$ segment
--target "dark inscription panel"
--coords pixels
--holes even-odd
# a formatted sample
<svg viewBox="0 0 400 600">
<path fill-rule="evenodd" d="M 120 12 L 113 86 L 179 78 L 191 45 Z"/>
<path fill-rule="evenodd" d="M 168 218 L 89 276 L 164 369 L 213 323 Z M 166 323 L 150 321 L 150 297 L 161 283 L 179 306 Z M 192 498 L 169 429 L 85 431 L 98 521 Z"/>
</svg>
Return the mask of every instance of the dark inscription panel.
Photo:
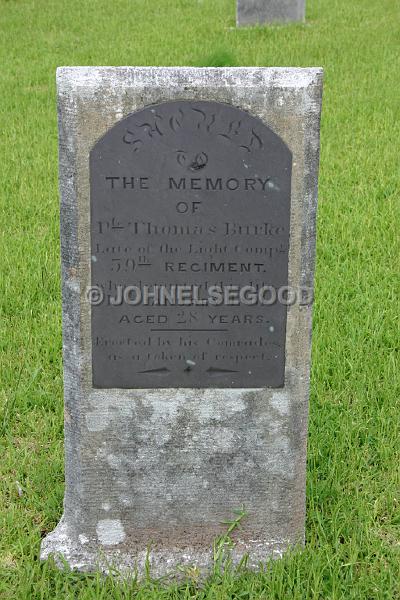
<svg viewBox="0 0 400 600">
<path fill-rule="evenodd" d="M 222 103 L 179 101 L 150 106 L 120 121 L 96 143 L 90 155 L 92 283 L 104 292 L 104 301 L 92 309 L 92 356 L 93 386 L 105 388 L 210 387 L 282 387 L 284 382 L 286 319 L 286 306 L 278 302 L 273 304 L 240 302 L 234 291 L 233 298 L 221 304 L 221 295 L 210 302 L 209 290 L 248 286 L 255 294 L 265 286 L 287 286 L 290 215 L 291 153 L 281 139 L 258 119 L 243 111 Z M 171 295 L 156 294 L 158 305 L 152 301 L 151 292 L 158 289 L 154 286 L 164 287 Z M 189 293 L 181 295 L 174 286 L 188 286 Z"/>
</svg>

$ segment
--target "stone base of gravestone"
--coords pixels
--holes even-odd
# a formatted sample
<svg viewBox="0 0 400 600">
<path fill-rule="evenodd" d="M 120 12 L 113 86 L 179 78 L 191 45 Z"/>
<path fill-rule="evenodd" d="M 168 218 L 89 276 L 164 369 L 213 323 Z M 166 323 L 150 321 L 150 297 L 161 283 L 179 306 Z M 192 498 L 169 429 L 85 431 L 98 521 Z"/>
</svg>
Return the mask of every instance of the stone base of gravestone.
<svg viewBox="0 0 400 600">
<path fill-rule="evenodd" d="M 272 68 L 206 68 L 66 67 L 58 69 L 59 145 L 60 162 L 66 482 L 64 514 L 57 528 L 42 541 L 41 559 L 52 557 L 84 572 L 96 569 L 145 573 L 147 563 L 154 577 L 174 572 L 178 566 L 194 566 L 206 573 L 213 565 L 213 541 L 224 532 L 236 509 L 244 506 L 246 514 L 234 535 L 233 563 L 248 555 L 248 566 L 254 568 L 270 557 L 279 557 L 291 545 L 304 542 L 305 510 L 305 476 L 310 363 L 311 305 L 298 302 L 285 308 L 262 306 L 171 307 L 94 305 L 88 302 L 87 289 L 97 283 L 113 290 L 117 281 L 136 284 L 140 281 L 198 283 L 217 277 L 227 283 L 284 281 L 294 289 L 313 286 L 322 73 L 320 69 Z M 257 258 L 235 260 L 243 253 L 257 254 Z M 218 265 L 218 273 L 210 273 L 210 265 Z"/>
<path fill-rule="evenodd" d="M 304 21 L 305 17 L 305 0 L 237 0 L 237 26 L 260 25 L 268 23 L 281 23 L 299 21 Z"/>
</svg>

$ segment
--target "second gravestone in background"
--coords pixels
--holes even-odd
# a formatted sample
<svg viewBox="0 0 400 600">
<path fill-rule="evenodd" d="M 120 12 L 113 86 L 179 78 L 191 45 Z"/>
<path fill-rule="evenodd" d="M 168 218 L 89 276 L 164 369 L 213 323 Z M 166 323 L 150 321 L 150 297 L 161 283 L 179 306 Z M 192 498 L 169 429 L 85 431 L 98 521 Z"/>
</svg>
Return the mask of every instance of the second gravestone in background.
<svg viewBox="0 0 400 600">
<path fill-rule="evenodd" d="M 213 540 L 225 530 L 224 522 L 242 505 L 248 513 L 235 537 L 234 562 L 248 553 L 250 567 L 304 539 L 305 473 L 310 356 L 311 304 L 261 301 L 260 290 L 312 289 L 313 282 L 321 83 L 320 69 L 276 69 L 108 68 L 63 68 L 58 70 L 58 99 L 59 103 L 66 472 L 64 515 L 58 527 L 43 541 L 41 557 L 61 554 L 71 567 L 87 570 L 110 565 L 144 572 L 147 557 L 154 576 L 166 574 L 178 565 L 195 565 L 204 571 L 211 567 Z M 245 295 L 230 295 L 233 290 L 246 290 Z"/>
<path fill-rule="evenodd" d="M 305 17 L 305 0 L 237 0 L 237 26 L 253 25 L 280 22 L 282 23 L 294 21 L 304 21 Z"/>
</svg>

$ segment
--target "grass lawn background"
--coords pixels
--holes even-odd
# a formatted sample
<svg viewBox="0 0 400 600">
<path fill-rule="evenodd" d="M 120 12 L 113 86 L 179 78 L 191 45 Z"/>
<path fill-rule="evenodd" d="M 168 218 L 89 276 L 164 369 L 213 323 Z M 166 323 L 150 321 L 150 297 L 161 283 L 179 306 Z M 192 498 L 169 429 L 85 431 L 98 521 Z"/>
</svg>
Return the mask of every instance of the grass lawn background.
<svg viewBox="0 0 400 600">
<path fill-rule="evenodd" d="M 1 199 L 0 294 L 1 317 L 0 434 L 0 598 L 149 598 L 266 599 L 309 598 L 400 599 L 399 364 L 396 360 L 399 338 L 397 289 L 399 265 L 399 140 L 400 6 L 397 0 L 307 0 L 307 24 L 236 30 L 235 25 L 235 0 L 29 0 L 0 0 L 0 195 Z M 199 589 L 190 583 L 165 588 L 151 580 L 141 585 L 118 583 L 115 578 L 60 573 L 51 565 L 38 563 L 40 538 L 54 528 L 62 512 L 63 484 L 63 429 L 56 108 L 55 103 L 55 68 L 62 65 L 224 65 L 321 66 L 325 69 L 313 354 L 307 490 L 306 550 L 289 555 L 257 574 L 214 576 Z"/>
</svg>

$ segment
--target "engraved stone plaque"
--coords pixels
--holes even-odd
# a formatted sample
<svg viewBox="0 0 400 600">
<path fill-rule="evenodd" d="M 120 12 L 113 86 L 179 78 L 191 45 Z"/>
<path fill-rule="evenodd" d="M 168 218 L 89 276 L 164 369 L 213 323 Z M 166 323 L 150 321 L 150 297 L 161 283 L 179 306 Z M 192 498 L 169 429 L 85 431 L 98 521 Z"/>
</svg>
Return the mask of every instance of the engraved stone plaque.
<svg viewBox="0 0 400 600">
<path fill-rule="evenodd" d="M 111 128 L 93 147 L 90 157 L 90 178 L 92 285 L 101 288 L 103 301 L 92 308 L 92 369 L 94 387 L 111 388 L 188 387 L 281 387 L 284 382 L 286 322 L 287 306 L 277 300 L 277 291 L 287 285 L 291 186 L 291 153 L 280 137 L 258 119 L 241 110 L 220 102 L 178 101 L 153 105 L 130 115 Z"/>
</svg>

